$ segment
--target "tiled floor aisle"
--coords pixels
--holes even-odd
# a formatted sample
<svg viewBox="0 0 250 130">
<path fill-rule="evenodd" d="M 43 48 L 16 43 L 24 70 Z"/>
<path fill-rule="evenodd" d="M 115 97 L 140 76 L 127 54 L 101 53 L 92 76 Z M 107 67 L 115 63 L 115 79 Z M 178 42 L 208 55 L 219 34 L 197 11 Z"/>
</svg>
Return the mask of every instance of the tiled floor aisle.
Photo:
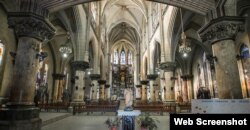
<svg viewBox="0 0 250 130">
<path fill-rule="evenodd" d="M 88 115 L 85 113 L 80 114 L 73 116 L 68 117 L 58 121 L 54 122 L 43 127 L 42 126 L 42 130 L 109 130 L 105 124 L 104 123 L 107 118 L 111 118 L 115 116 L 115 113 L 106 113 L 103 115 L 101 115 L 101 113 L 96 112 L 89 115 Z M 167 114 L 164 116 L 155 116 L 160 122 L 158 125 L 158 129 L 156 130 L 169 130 L 169 117 Z M 119 109 L 122 110 L 125 108 L 125 104 L 124 100 L 121 100 Z M 48 119 L 50 117 L 57 116 L 59 115 L 51 115 L 50 114 L 48 118 L 48 114 L 42 112 L 44 120 L 46 116 Z M 140 130 L 137 124 L 136 126 L 136 130 Z M 121 128 L 120 126 L 120 130 L 122 130 Z"/>
<path fill-rule="evenodd" d="M 44 130 L 108 130 L 107 126 L 104 123 L 104 121 L 109 117 L 113 117 L 111 116 L 93 116 L 77 115 L 75 116 L 71 116 L 53 123 L 45 126 L 41 129 Z M 155 116 L 159 119 L 160 123 L 157 130 L 169 130 L 169 116 Z M 137 125 L 136 130 L 139 130 Z"/>
</svg>

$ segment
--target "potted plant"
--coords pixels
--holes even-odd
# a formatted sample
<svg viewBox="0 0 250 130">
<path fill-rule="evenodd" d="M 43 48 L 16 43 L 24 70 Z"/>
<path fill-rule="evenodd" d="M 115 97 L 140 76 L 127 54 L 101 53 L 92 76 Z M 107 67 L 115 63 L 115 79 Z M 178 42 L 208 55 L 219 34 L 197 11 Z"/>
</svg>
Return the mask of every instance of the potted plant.
<svg viewBox="0 0 250 130">
<path fill-rule="evenodd" d="M 157 123 L 159 123 L 159 120 L 156 118 L 151 117 L 149 114 L 150 113 L 145 113 L 145 114 L 138 117 L 137 123 L 141 126 L 141 130 L 154 130 L 152 129 L 157 128 Z"/>
<path fill-rule="evenodd" d="M 105 122 L 105 123 L 108 127 L 110 130 L 117 130 L 119 127 L 120 121 L 121 119 L 117 117 L 116 117 L 113 119 L 108 118 Z"/>
</svg>

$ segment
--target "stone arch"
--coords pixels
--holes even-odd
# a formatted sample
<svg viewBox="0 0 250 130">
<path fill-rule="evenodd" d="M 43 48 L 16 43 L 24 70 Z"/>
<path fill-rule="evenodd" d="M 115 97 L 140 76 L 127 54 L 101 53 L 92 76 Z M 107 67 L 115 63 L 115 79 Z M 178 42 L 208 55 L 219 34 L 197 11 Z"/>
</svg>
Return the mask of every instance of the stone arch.
<svg viewBox="0 0 250 130">
<path fill-rule="evenodd" d="M 178 7 L 184 8 L 197 13 L 200 14 L 205 15 L 209 10 L 213 10 L 215 6 L 215 2 L 214 1 L 202 0 L 198 1 L 200 2 L 194 1 L 188 1 L 170 0 L 163 0 L 165 1 L 159 0 L 147 0 L 150 1 L 157 2 L 166 4 L 171 5 Z M 84 3 L 98 1 L 102 1 L 100 0 L 79 0 L 75 1 L 69 0 L 62 0 L 60 1 L 56 0 L 52 0 L 50 1 L 41 1 L 40 3 L 41 7 L 46 8 L 50 12 L 54 12 L 59 10 L 64 9 L 71 6 L 80 4 Z"/>
</svg>

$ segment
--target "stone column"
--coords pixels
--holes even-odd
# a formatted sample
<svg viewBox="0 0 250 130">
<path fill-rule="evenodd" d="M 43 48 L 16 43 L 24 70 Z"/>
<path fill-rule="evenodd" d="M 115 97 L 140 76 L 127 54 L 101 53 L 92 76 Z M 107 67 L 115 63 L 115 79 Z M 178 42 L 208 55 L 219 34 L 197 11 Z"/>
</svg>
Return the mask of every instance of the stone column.
<svg viewBox="0 0 250 130">
<path fill-rule="evenodd" d="M 99 86 L 100 90 L 99 88 L 100 99 L 103 100 L 105 99 L 105 86 L 106 80 L 98 80 L 98 81 L 100 88 Z"/>
<path fill-rule="evenodd" d="M 100 74 L 91 74 L 90 77 L 92 81 L 91 80 L 92 88 L 91 93 L 92 91 L 91 97 L 91 101 L 95 101 L 94 102 L 98 101 L 99 97 L 99 90 L 98 81 L 100 78 Z"/>
<path fill-rule="evenodd" d="M 192 92 L 193 92 L 192 84 L 191 84 L 193 77 L 192 75 L 184 75 L 180 77 L 183 79 L 183 83 L 184 83 L 182 87 L 182 94 L 183 100 L 184 102 L 188 102 L 191 101 L 192 97 L 193 98 L 192 94 L 193 96 Z"/>
<path fill-rule="evenodd" d="M 10 28 L 14 29 L 16 36 L 18 39 L 18 44 L 13 73 L 12 81 L 9 87 L 11 88 L 10 101 L 6 104 L 8 108 L 4 109 L 0 109 L 0 130 L 40 130 L 42 121 L 39 116 L 39 109 L 34 106 L 34 100 L 36 81 L 36 75 L 39 63 L 40 51 L 40 46 L 42 42 L 46 39 L 51 39 L 55 32 L 54 28 L 46 21 L 44 17 L 30 13 L 8 13 L 8 23 Z"/>
<path fill-rule="evenodd" d="M 53 77 L 55 81 L 55 85 L 53 89 L 54 89 L 53 92 L 53 102 L 62 102 L 62 95 L 63 91 L 62 80 L 64 79 L 65 75 L 63 74 L 53 74 Z"/>
<path fill-rule="evenodd" d="M 136 90 L 135 88 L 136 93 L 135 91 L 135 97 L 134 95 L 135 100 L 138 99 L 142 99 L 142 85 L 136 85 Z"/>
<path fill-rule="evenodd" d="M 109 100 L 110 98 L 110 86 L 111 85 L 107 84 L 105 86 L 105 94 L 104 98 L 105 100 Z"/>
<path fill-rule="evenodd" d="M 158 76 L 157 74 L 149 74 L 151 75 L 147 75 L 147 77 L 149 80 L 149 84 L 150 86 L 149 87 L 150 91 L 149 89 L 150 93 L 150 103 L 151 101 L 154 102 L 156 101 L 155 94 L 154 84 L 156 79 Z"/>
<path fill-rule="evenodd" d="M 207 43 L 212 44 L 213 56 L 214 59 L 216 63 L 215 64 L 216 80 L 218 87 L 218 97 L 221 99 L 241 99 L 242 97 L 242 93 L 240 80 L 236 56 L 237 55 L 235 47 L 235 41 L 234 43 L 235 38 L 238 33 L 239 32 L 244 30 L 244 25 L 245 19 L 241 17 L 237 17 L 230 16 L 226 17 L 222 17 L 215 19 L 211 21 L 206 25 L 200 29 L 199 33 L 202 40 L 203 41 Z"/>
<path fill-rule="evenodd" d="M 164 70 L 165 86 L 164 91 L 165 89 L 165 101 L 175 101 L 175 96 L 174 85 L 175 81 L 172 79 L 174 79 L 173 75 L 174 76 L 173 72 L 174 72 L 176 67 L 176 63 L 171 61 L 167 61 L 169 62 L 164 62 L 160 64 L 160 69 L 163 70 Z"/>
<path fill-rule="evenodd" d="M 146 101 L 147 99 L 147 86 L 149 82 L 148 80 L 142 80 L 141 83 L 142 84 L 141 95 L 141 97 L 142 95 L 141 100 Z"/>
<path fill-rule="evenodd" d="M 85 85 L 85 71 L 88 67 L 89 69 L 89 63 L 85 61 L 74 61 L 70 63 L 72 64 L 71 65 L 73 69 L 75 77 L 74 75 L 74 77 L 75 83 L 73 89 L 72 101 L 71 103 L 72 105 L 79 104 L 85 104 L 84 101 L 84 95 L 85 91 L 84 91 L 86 86 Z"/>
</svg>

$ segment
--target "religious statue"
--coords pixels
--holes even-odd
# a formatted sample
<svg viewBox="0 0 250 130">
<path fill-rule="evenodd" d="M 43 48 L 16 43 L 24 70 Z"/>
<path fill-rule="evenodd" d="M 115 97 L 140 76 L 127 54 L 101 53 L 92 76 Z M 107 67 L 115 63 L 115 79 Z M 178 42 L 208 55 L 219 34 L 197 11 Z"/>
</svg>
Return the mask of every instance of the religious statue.
<svg viewBox="0 0 250 130">
<path fill-rule="evenodd" d="M 209 89 L 205 87 L 200 87 L 198 90 L 197 95 L 197 99 L 210 99 L 211 97 Z"/>
<path fill-rule="evenodd" d="M 133 98 L 132 89 L 130 88 L 126 88 L 124 91 L 125 103 L 125 107 L 124 111 L 132 111 L 133 110 L 132 106 L 133 102 Z"/>
</svg>

